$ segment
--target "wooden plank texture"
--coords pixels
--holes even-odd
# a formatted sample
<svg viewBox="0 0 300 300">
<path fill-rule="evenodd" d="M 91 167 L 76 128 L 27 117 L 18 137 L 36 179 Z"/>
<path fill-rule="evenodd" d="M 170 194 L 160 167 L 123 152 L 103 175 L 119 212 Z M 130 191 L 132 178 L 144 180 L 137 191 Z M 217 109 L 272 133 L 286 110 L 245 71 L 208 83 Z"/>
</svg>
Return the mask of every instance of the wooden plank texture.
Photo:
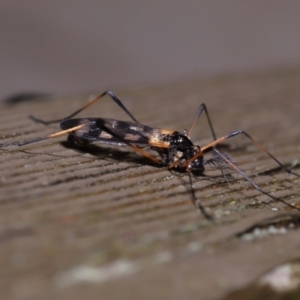
<svg viewBox="0 0 300 300">
<path fill-rule="evenodd" d="M 63 137 L 23 146 L 0 149 L 0 244 L 0 265 L 1 299 L 162 299 L 218 299 L 233 290 L 245 286 L 265 271 L 282 262 L 299 256 L 298 230 L 289 230 L 247 240 L 240 233 L 258 222 L 270 220 L 270 224 L 276 223 L 272 218 L 279 216 L 293 220 L 284 224 L 296 223 L 297 212 L 260 194 L 233 172 L 230 184 L 223 180 L 219 170 L 207 170 L 207 176 L 193 179 L 196 195 L 215 220 L 214 224 L 208 221 L 193 207 L 188 177 L 154 165 L 127 148 L 91 146 L 85 152 L 68 147 Z M 169 84 L 165 86 L 115 91 L 140 122 L 161 128 L 180 129 L 189 128 L 200 102 L 206 103 L 218 137 L 238 129 L 244 129 L 265 146 L 286 165 L 294 164 L 294 171 L 299 173 L 300 146 L 299 115 L 300 101 L 300 68 L 267 73 L 242 74 Z M 84 95 L 30 101 L 13 104 L 1 104 L 0 117 L 1 142 L 16 141 L 47 135 L 58 130 L 58 125 L 44 126 L 33 122 L 26 117 L 30 114 L 48 120 L 64 117 L 86 103 L 89 97 Z M 231 149 L 230 153 L 238 166 L 249 175 L 266 191 L 289 202 L 299 206 L 300 200 L 299 178 L 287 174 L 277 168 L 276 164 L 243 137 L 230 140 Z M 124 120 L 129 119 L 108 97 L 79 116 L 114 118 Z M 200 146 L 212 140 L 206 121 L 202 115 L 191 137 Z"/>
</svg>

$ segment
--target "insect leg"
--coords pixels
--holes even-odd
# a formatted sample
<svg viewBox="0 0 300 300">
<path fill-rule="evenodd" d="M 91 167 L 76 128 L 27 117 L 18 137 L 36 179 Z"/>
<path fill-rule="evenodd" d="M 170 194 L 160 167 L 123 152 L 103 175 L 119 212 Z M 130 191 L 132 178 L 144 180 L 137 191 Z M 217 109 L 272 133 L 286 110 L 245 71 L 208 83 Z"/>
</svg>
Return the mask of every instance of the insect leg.
<svg viewBox="0 0 300 300">
<path fill-rule="evenodd" d="M 188 132 L 189 137 L 194 128 L 199 118 L 203 111 L 205 112 L 208 122 L 212 135 L 214 140 L 217 140 L 217 138 L 210 119 L 206 105 L 203 102 L 199 107 L 199 108 L 197 112 L 193 122 Z"/>
<path fill-rule="evenodd" d="M 111 91 L 106 91 L 101 94 L 97 96 L 81 108 L 75 111 L 75 112 L 68 116 L 64 118 L 55 120 L 47 121 L 42 120 L 30 115 L 29 118 L 36 122 L 46 125 L 63 121 L 63 120 L 72 118 L 73 117 L 93 104 L 102 98 L 107 95 L 127 114 L 135 123 L 139 123 L 137 120 L 125 106 L 117 96 Z"/>
<path fill-rule="evenodd" d="M 237 130 L 227 135 L 222 137 L 211 143 L 203 147 L 200 152 L 196 154 L 193 158 L 189 160 L 186 164 L 187 165 L 203 154 L 204 151 L 216 145 L 229 138 L 242 134 L 252 141 L 251 142 L 257 146 L 257 148 L 264 152 L 272 159 L 284 170 L 288 173 L 300 177 L 300 175 L 292 171 L 288 168 L 286 167 L 276 158 L 263 146 L 254 139 L 246 132 L 242 130 Z"/>
<path fill-rule="evenodd" d="M 196 208 L 198 208 L 202 213 L 205 217 L 207 219 L 211 221 L 213 221 L 213 220 L 212 216 L 208 214 L 201 203 L 199 199 L 196 198 L 195 192 L 192 181 L 192 176 L 190 171 L 188 168 L 189 181 L 190 181 L 192 197 L 192 200 Z"/>
<path fill-rule="evenodd" d="M 264 194 L 275 200 L 285 204 L 286 205 L 295 209 L 300 210 L 300 209 L 284 201 L 279 198 L 275 197 L 268 193 L 264 191 L 256 184 L 243 172 L 238 168 L 223 154 L 217 150 L 214 146 L 220 143 L 229 138 L 242 134 L 246 136 L 254 144 L 262 151 L 264 152 L 270 157 L 285 171 L 290 174 L 300 177 L 300 175 L 294 172 L 287 168 L 277 159 L 270 153 L 262 145 L 252 138 L 249 134 L 242 130 L 237 130 L 227 135 L 222 137 L 211 143 L 205 146 L 192 158 L 186 162 L 183 166 L 188 169 L 190 165 L 194 160 L 203 155 L 204 151 L 209 148 L 213 147 L 213 149 L 229 166 L 240 174 L 256 189 L 263 194 Z"/>
<path fill-rule="evenodd" d="M 81 124 L 83 125 L 80 125 L 70 128 L 69 129 L 57 132 L 43 137 L 33 138 L 35 139 L 28 140 L 21 142 L 4 143 L 0 144 L 0 148 L 12 146 L 22 146 L 33 143 L 48 139 L 53 138 L 69 133 L 77 130 L 82 128 L 83 127 L 87 125 L 85 124 Z"/>
<path fill-rule="evenodd" d="M 233 164 L 228 158 L 215 148 L 213 150 L 223 159 L 227 162 L 230 167 L 236 171 L 244 178 L 257 190 L 261 193 L 268 196 L 274 200 L 282 203 L 294 209 L 300 210 L 299 208 L 283 200 L 268 193 L 263 190 L 242 171 Z M 298 173 L 297 176 L 299 176 Z"/>
</svg>

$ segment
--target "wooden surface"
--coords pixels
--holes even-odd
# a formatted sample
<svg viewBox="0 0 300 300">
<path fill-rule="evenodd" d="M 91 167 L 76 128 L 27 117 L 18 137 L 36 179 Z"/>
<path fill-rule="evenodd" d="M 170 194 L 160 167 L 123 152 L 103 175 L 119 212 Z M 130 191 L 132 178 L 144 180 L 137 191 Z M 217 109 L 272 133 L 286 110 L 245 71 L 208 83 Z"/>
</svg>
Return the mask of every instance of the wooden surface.
<svg viewBox="0 0 300 300">
<path fill-rule="evenodd" d="M 193 179 L 196 195 L 215 220 L 214 224 L 208 221 L 193 207 L 188 177 L 153 165 L 129 149 L 92 146 L 85 152 L 68 147 L 63 137 L 21 147 L 11 147 L 0 150 L 1 175 L 0 180 L 0 269 L 1 299 L 219 299 L 235 289 L 243 288 L 269 269 L 285 261 L 299 257 L 298 212 L 261 195 L 233 172 L 229 185 L 220 175 L 220 171 L 207 170 L 207 176 Z M 300 69 L 263 74 L 225 76 L 193 82 L 184 82 L 166 86 L 115 91 L 141 123 L 158 127 L 179 130 L 189 127 L 201 102 L 206 103 L 218 137 L 238 129 L 244 129 L 265 146 L 286 165 L 294 164 L 294 170 L 299 173 L 300 145 L 299 117 L 300 99 Z M 59 130 L 57 125 L 45 126 L 34 123 L 26 117 L 30 114 L 49 120 L 64 117 L 86 103 L 88 95 L 77 97 L 70 97 L 28 101 L 15 104 L 1 104 L 0 116 L 1 142 L 19 141 L 49 134 Z M 299 206 L 300 198 L 299 178 L 287 174 L 263 153 L 258 151 L 244 136 L 230 140 L 231 149 L 230 153 L 237 165 L 249 175 L 266 191 L 289 202 Z M 128 120 L 127 116 L 108 98 L 80 115 Z M 201 146 L 210 141 L 211 137 L 205 118 L 201 117 L 192 135 L 193 141 Z M 280 230 L 253 238 L 243 234 L 249 228 L 264 221 L 277 226 Z M 268 229 L 268 225 L 260 225 Z"/>
</svg>

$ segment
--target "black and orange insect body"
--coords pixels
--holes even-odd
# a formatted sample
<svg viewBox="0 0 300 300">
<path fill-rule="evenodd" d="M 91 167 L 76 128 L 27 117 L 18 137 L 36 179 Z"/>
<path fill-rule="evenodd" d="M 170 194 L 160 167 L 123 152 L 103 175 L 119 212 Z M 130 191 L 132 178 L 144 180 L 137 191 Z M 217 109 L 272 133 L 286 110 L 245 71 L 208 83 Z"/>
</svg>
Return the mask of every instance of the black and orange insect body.
<svg viewBox="0 0 300 300">
<path fill-rule="evenodd" d="M 208 219 L 213 219 L 206 211 L 199 200 L 196 198 L 194 189 L 192 183 L 192 173 L 197 174 L 202 174 L 205 169 L 205 165 L 219 166 L 225 179 L 228 180 L 223 171 L 222 167 L 224 164 L 237 172 L 243 177 L 256 189 L 261 193 L 292 208 L 299 209 L 291 204 L 264 191 L 248 176 L 236 166 L 230 156 L 226 153 L 220 152 L 217 146 L 221 143 L 228 139 L 239 135 L 243 135 L 249 139 L 259 149 L 264 152 L 280 166 L 285 171 L 298 177 L 300 176 L 287 168 L 271 154 L 259 143 L 243 130 L 238 130 L 231 133 L 220 138 L 217 138 L 205 104 L 201 104 L 189 130 L 178 131 L 163 129 L 141 124 L 130 112 L 113 92 L 107 91 L 96 97 L 90 102 L 64 119 L 49 121 L 44 121 L 31 116 L 30 118 L 39 123 L 47 125 L 51 123 L 55 123 L 60 122 L 61 131 L 45 136 L 22 142 L 2 143 L 0 147 L 16 146 L 20 146 L 68 134 L 68 141 L 73 145 L 82 147 L 94 142 L 103 144 L 119 146 L 128 146 L 154 163 L 159 165 L 166 166 L 169 170 L 174 169 L 186 171 L 188 174 L 191 186 L 192 200 L 195 205 L 204 215 Z M 83 118 L 73 119 L 73 117 L 105 96 L 109 95 L 114 102 L 133 120 L 131 121 L 123 121 L 105 118 Z M 196 145 L 191 141 L 190 136 L 199 118 L 204 111 L 209 125 L 213 140 L 212 142 L 202 147 Z M 213 151 L 215 156 L 207 160 L 204 159 L 204 154 L 208 151 Z M 159 155 L 153 155 L 150 151 L 155 152 Z"/>
</svg>

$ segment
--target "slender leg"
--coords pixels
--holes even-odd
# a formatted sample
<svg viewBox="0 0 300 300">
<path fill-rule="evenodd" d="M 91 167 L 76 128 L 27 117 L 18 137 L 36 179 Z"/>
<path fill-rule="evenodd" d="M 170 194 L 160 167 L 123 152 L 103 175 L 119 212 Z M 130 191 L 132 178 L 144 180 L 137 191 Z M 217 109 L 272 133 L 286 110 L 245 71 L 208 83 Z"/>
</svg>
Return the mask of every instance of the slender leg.
<svg viewBox="0 0 300 300">
<path fill-rule="evenodd" d="M 286 167 L 276 158 L 263 146 L 251 137 L 249 134 L 242 130 L 237 130 L 227 135 L 222 137 L 211 143 L 210 143 L 202 148 L 201 149 L 198 153 L 184 164 L 185 168 L 186 167 L 192 162 L 199 157 L 203 155 L 204 151 L 215 146 L 220 143 L 229 138 L 242 134 L 252 141 L 251 142 L 257 146 L 257 148 L 264 152 L 271 158 L 284 170 L 288 173 L 300 177 L 300 175 L 292 171 Z"/>
<path fill-rule="evenodd" d="M 206 105 L 203 102 L 199 107 L 199 108 L 197 112 L 193 122 L 188 132 L 189 137 L 194 128 L 199 118 L 203 111 L 205 112 L 208 122 L 212 135 L 214 140 L 217 140 L 217 138 L 210 119 Z"/>
<path fill-rule="evenodd" d="M 194 160 L 203 155 L 204 151 L 209 148 L 213 147 L 213 151 L 215 151 L 230 167 L 236 171 L 241 175 L 256 189 L 261 193 L 266 195 L 275 200 L 285 204 L 286 205 L 295 209 L 300 210 L 300 209 L 286 202 L 279 198 L 275 197 L 268 193 L 264 191 L 254 182 L 243 172 L 238 168 L 223 154 L 214 147 L 220 143 L 229 138 L 242 134 L 246 136 L 254 144 L 262 151 L 264 152 L 271 158 L 285 171 L 290 174 L 300 177 L 300 175 L 294 172 L 287 168 L 277 159 L 270 153 L 262 145 L 252 138 L 249 134 L 242 130 L 237 130 L 225 136 L 220 138 L 204 147 L 193 157 L 185 163 L 182 167 L 184 167 L 188 170 L 190 165 Z M 168 167 L 174 167 L 178 164 L 174 164 Z"/>
<path fill-rule="evenodd" d="M 87 125 L 83 124 L 71 128 L 48 135 L 49 136 L 39 137 L 34 139 L 28 140 L 21 142 L 4 143 L 0 144 L 0 148 L 12 146 L 22 146 L 33 143 L 48 139 L 57 137 L 65 134 L 70 133 L 77 130 L 82 128 Z"/>
<path fill-rule="evenodd" d="M 198 208 L 202 213 L 205 217 L 207 219 L 211 221 L 213 221 L 213 220 L 212 216 L 207 213 L 205 209 L 201 203 L 199 199 L 196 198 L 194 189 L 192 181 L 192 178 L 190 170 L 188 168 L 189 181 L 190 181 L 192 196 L 192 200 L 196 208 Z"/>
<path fill-rule="evenodd" d="M 50 135 L 20 142 L 4 143 L 0 144 L 0 148 L 2 148 L 12 146 L 22 146 L 33 143 L 52 138 L 58 137 L 62 135 L 74 132 L 77 130 L 79 130 L 84 127 L 88 125 L 86 124 L 82 124 L 68 129 L 51 134 Z M 161 164 L 161 161 L 157 159 L 143 150 L 137 146 L 127 142 L 123 140 L 123 139 L 106 127 L 99 122 L 99 125 L 101 128 L 103 130 L 115 137 L 119 139 L 120 139 L 121 142 L 126 144 L 134 150 L 149 159 L 153 162 L 159 165 Z"/>
<path fill-rule="evenodd" d="M 29 116 L 29 118 L 36 122 L 46 125 L 63 121 L 63 120 L 72 118 L 73 117 L 93 104 L 102 98 L 107 95 L 127 114 L 135 123 L 139 123 L 137 120 L 125 106 L 117 96 L 111 91 L 105 91 L 105 92 L 99 95 L 85 105 L 81 108 L 75 111 L 75 112 L 68 116 L 64 118 L 55 120 L 47 121 L 42 120 L 37 118 L 33 116 Z"/>
<path fill-rule="evenodd" d="M 216 149 L 214 148 L 213 150 L 225 160 L 229 165 L 243 177 L 257 190 L 261 193 L 268 196 L 274 200 L 282 203 L 294 209 L 300 210 L 299 208 L 277 197 L 273 196 L 270 194 L 264 191 L 253 181 L 242 171 L 238 168 L 220 152 Z M 298 173 L 297 176 L 299 176 Z"/>
</svg>

